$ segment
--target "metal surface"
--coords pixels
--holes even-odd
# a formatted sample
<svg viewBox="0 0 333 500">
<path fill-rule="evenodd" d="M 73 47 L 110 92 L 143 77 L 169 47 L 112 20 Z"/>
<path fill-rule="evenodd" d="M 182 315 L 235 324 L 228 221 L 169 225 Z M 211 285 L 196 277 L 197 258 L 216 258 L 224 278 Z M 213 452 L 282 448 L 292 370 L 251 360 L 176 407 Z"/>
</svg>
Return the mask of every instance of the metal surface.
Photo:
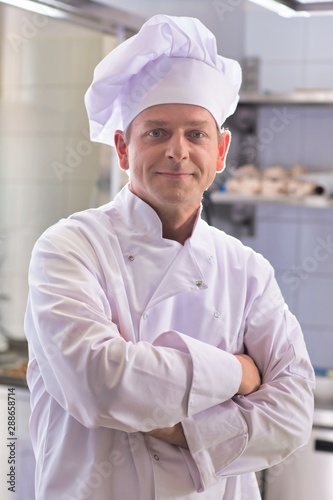
<svg viewBox="0 0 333 500">
<path fill-rule="evenodd" d="M 257 195 L 245 195 L 222 192 L 216 190 L 210 194 L 212 203 L 217 204 L 227 204 L 240 203 L 257 205 L 258 204 L 269 204 L 288 205 L 304 207 L 323 208 L 333 208 L 333 198 L 325 196 L 307 196 L 299 197 L 291 195 L 268 196 L 259 194 Z"/>
<path fill-rule="evenodd" d="M 142 25 L 145 19 L 138 16 L 117 8 L 107 6 L 88 0 L 0 0 L 0 4 L 2 3 L 28 10 L 44 15 L 60 18 L 63 20 L 105 33 L 116 34 L 119 26 L 123 26 L 127 38 L 136 33 Z"/>
<path fill-rule="evenodd" d="M 318 89 L 314 90 L 308 89 L 300 89 L 293 92 L 283 93 L 278 93 L 268 92 L 264 93 L 260 92 L 241 92 L 240 97 L 240 104 L 258 104 L 262 105 L 281 104 L 297 104 L 304 105 L 333 104 L 333 91 L 330 89 Z"/>
<path fill-rule="evenodd" d="M 265 472 L 265 495 L 264 500 L 332 500 L 333 496 L 333 406 L 315 408 L 314 421 L 314 425 L 309 443 L 303 448 L 293 454 L 280 464 L 271 468 Z"/>
<path fill-rule="evenodd" d="M 313 423 L 314 427 L 324 427 L 332 430 L 333 432 L 333 406 L 331 405 L 322 405 L 319 407 L 315 408 L 314 415 L 314 419 Z M 333 499 L 333 495 L 332 493 L 332 497 Z M 332 492 L 333 494 L 333 489 Z"/>
<path fill-rule="evenodd" d="M 296 11 L 309 12 L 322 11 L 320 12 L 326 11 L 333 11 L 333 2 L 329 1 L 325 1 L 317 0 L 310 1 L 306 0 L 307 1 L 291 0 L 275 0 L 275 1 L 292 9 Z"/>
</svg>

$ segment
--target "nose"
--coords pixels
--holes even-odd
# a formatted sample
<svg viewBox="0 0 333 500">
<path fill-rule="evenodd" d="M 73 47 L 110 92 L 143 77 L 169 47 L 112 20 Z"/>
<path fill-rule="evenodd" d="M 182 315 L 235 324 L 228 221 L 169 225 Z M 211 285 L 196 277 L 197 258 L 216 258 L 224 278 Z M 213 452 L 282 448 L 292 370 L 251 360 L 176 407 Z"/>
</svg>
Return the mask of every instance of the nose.
<svg viewBox="0 0 333 500">
<path fill-rule="evenodd" d="M 166 150 L 166 154 L 168 158 L 178 162 L 188 158 L 189 153 L 188 150 L 188 146 L 186 138 L 182 133 L 174 133 L 169 139 L 167 143 Z"/>
</svg>

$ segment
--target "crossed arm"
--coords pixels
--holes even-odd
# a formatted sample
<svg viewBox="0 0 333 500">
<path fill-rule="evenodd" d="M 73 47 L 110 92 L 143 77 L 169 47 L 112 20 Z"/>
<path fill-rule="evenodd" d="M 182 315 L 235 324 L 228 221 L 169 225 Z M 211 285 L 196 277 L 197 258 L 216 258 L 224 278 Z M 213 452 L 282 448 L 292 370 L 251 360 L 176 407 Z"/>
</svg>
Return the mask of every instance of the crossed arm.
<svg viewBox="0 0 333 500">
<path fill-rule="evenodd" d="M 237 355 L 235 356 L 242 365 L 242 380 L 237 394 L 246 395 L 256 391 L 260 387 L 261 379 L 259 371 L 251 357 L 245 354 Z M 167 443 L 184 448 L 188 448 L 187 442 L 183 431 L 184 430 L 180 422 L 175 425 L 176 426 L 156 429 L 145 433 L 146 435 L 150 435 Z"/>
</svg>

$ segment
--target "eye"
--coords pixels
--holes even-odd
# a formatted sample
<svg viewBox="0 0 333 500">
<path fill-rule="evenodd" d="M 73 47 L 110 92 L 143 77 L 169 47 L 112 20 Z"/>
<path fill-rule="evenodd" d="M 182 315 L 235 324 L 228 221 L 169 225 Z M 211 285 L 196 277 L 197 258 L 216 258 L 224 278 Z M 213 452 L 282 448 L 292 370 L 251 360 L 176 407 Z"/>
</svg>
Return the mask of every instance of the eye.
<svg viewBox="0 0 333 500">
<path fill-rule="evenodd" d="M 198 131 L 192 131 L 190 134 L 191 137 L 195 139 L 200 139 L 204 137 L 206 135 L 202 132 Z"/>
<path fill-rule="evenodd" d="M 151 137 L 158 138 L 160 137 L 162 133 L 160 129 L 156 129 L 152 130 L 147 134 Z"/>
</svg>

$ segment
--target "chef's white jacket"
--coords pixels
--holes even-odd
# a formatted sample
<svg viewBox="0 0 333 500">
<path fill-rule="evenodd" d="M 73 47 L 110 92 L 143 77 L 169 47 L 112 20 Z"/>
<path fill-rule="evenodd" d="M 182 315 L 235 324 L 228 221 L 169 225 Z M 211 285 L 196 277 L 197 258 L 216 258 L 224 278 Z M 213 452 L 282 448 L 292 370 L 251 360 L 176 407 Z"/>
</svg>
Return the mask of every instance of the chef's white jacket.
<svg viewBox="0 0 333 500">
<path fill-rule="evenodd" d="M 30 266 L 30 291 L 25 326 L 30 352 L 28 375 L 32 409 L 30 425 L 36 460 L 36 500 L 255 500 L 260 498 L 254 472 L 273 465 L 307 442 L 311 429 L 313 406 L 313 373 L 298 322 L 286 306 L 276 283 L 272 268 L 264 258 L 234 238 L 208 225 L 199 217 L 192 235 L 184 244 L 162 238 L 160 221 L 156 213 L 125 186 L 114 201 L 102 207 L 78 213 L 48 229 L 35 245 Z M 241 365 L 232 354 L 245 352 L 254 359 L 262 374 L 262 385 L 258 391 L 248 396 L 236 395 L 241 379 Z M 142 433 L 160 427 L 172 426 L 181 421 L 190 450 L 179 448 Z"/>
</svg>

